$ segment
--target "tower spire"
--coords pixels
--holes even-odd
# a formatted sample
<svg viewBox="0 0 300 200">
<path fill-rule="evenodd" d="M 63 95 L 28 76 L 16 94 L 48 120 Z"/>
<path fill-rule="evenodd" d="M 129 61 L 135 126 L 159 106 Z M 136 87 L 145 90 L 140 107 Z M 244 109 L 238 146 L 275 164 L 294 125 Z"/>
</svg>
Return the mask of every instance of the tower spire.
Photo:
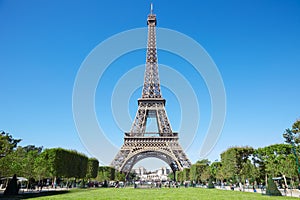
<svg viewBox="0 0 300 200">
<path fill-rule="evenodd" d="M 156 15 L 152 13 L 153 11 L 153 5 L 151 2 L 151 9 L 147 19 L 148 31 L 147 53 L 146 54 L 146 68 L 144 78 L 144 84 L 142 94 L 142 98 L 162 98 L 160 88 L 160 83 L 158 71 L 157 55 L 156 44 L 156 29 L 155 29 L 157 21 L 156 19 Z"/>
<path fill-rule="evenodd" d="M 153 3 L 151 3 L 150 6 L 150 13 L 152 16 L 153 12 Z"/>
</svg>

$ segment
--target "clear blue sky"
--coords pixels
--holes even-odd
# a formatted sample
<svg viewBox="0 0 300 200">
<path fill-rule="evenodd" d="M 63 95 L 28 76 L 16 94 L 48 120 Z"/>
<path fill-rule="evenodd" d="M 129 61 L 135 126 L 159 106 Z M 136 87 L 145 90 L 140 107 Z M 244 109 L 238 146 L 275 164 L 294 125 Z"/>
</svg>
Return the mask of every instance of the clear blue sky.
<svg viewBox="0 0 300 200">
<path fill-rule="evenodd" d="M 146 18 L 149 12 L 150 1 L 66 1 L 49 0 L 41 1 L 32 1 L 0 0 L 0 74 L 1 78 L 0 91 L 0 129 L 10 133 L 16 138 L 22 138 L 21 145 L 33 144 L 37 146 L 52 147 L 61 147 L 75 150 L 88 154 L 85 148 L 81 143 L 73 120 L 72 107 L 72 91 L 77 72 L 86 56 L 101 42 L 113 35 L 134 28 L 146 27 Z M 216 64 L 222 76 L 226 91 L 227 101 L 227 114 L 225 124 L 220 139 L 208 158 L 212 160 L 219 159 L 219 154 L 231 146 L 247 145 L 257 147 L 283 142 L 282 135 L 284 129 L 289 128 L 295 120 L 300 117 L 300 94 L 299 90 L 300 58 L 300 0 L 264 0 L 188 1 L 153 1 L 158 20 L 158 26 L 175 30 L 188 35 L 204 47 Z M 108 82 L 118 80 L 114 73 L 121 75 L 132 68 L 145 62 L 145 52 L 141 51 L 121 57 L 115 65 L 125 67 L 123 72 L 113 67 L 107 73 L 107 83 L 101 85 L 104 91 L 108 91 L 116 84 Z M 210 116 L 205 107 L 209 107 L 209 97 L 205 87 L 195 85 L 193 78 L 186 76 L 196 91 L 204 114 L 201 119 L 206 127 Z M 178 104 L 172 100 L 172 94 L 165 87 L 161 90 L 167 101 L 167 110 L 173 129 L 178 129 L 178 118 L 175 114 Z M 113 123 L 106 123 L 107 130 L 115 132 L 110 138 L 117 146 L 123 143 L 123 132 Z M 166 52 L 160 51 L 158 57 L 162 63 L 175 68 L 176 58 L 171 56 Z M 137 108 L 136 99 L 141 95 L 140 91 L 136 91 L 130 99 L 130 114 L 134 115 Z M 101 112 L 100 98 L 102 94 L 96 93 L 96 112 Z M 196 155 L 189 155 L 194 163 L 198 159 Z M 199 135 L 207 128 L 200 126 Z M 108 116 L 112 115 L 106 110 Z"/>
</svg>

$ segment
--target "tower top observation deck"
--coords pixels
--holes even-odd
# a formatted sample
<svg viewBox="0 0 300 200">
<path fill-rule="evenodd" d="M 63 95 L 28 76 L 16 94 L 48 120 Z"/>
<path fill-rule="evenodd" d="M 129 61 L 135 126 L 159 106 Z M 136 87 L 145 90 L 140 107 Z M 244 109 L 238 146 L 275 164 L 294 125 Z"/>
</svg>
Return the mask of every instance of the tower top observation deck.
<svg viewBox="0 0 300 200">
<path fill-rule="evenodd" d="M 156 26 L 157 22 L 156 20 L 156 16 L 157 15 L 153 14 L 153 5 L 151 2 L 150 10 L 150 14 L 148 16 L 147 21 L 147 25 Z"/>
</svg>

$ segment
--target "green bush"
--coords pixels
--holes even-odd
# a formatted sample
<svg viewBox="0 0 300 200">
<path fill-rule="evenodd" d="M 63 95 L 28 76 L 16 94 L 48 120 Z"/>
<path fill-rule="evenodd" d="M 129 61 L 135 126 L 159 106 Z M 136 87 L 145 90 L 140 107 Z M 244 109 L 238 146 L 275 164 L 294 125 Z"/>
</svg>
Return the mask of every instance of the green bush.
<svg viewBox="0 0 300 200">
<path fill-rule="evenodd" d="M 208 188 L 210 189 L 215 188 L 214 184 L 213 183 L 211 178 L 210 177 L 208 184 Z"/>
<path fill-rule="evenodd" d="M 85 183 L 84 179 L 80 182 L 79 187 L 81 188 L 85 188 Z"/>
<path fill-rule="evenodd" d="M 276 185 L 271 177 L 268 179 L 268 183 L 266 191 L 266 195 L 275 196 L 282 196 L 281 192 L 279 191 Z"/>
</svg>

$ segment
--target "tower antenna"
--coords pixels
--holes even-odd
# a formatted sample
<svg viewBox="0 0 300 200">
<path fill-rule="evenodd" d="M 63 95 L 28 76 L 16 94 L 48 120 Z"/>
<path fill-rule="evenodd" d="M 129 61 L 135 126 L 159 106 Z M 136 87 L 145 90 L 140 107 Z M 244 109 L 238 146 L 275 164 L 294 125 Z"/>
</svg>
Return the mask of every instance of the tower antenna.
<svg viewBox="0 0 300 200">
<path fill-rule="evenodd" d="M 150 13 L 152 16 L 153 12 L 153 3 L 151 3 L 150 6 Z"/>
</svg>

